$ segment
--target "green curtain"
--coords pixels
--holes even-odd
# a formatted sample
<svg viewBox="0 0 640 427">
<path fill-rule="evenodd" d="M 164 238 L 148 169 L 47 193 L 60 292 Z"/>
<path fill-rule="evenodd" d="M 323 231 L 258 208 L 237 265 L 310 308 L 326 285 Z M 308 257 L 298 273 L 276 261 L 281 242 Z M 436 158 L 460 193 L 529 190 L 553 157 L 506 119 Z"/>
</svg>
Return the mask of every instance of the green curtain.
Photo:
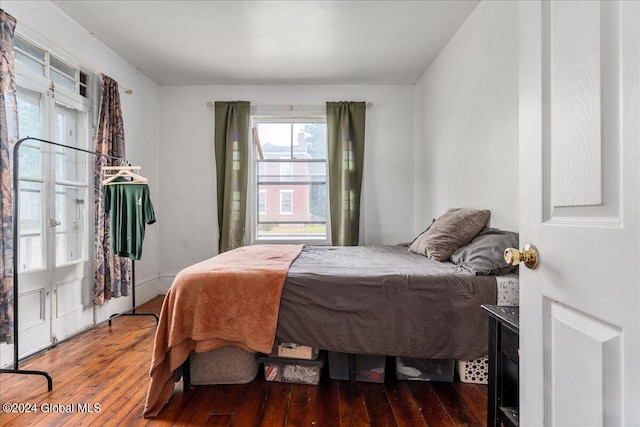
<svg viewBox="0 0 640 427">
<path fill-rule="evenodd" d="M 327 127 L 330 206 L 330 215 L 332 239 L 332 245 L 341 246 L 357 246 L 359 242 L 359 231 L 360 197 L 364 155 L 365 122 L 366 106 L 364 102 L 327 102 Z"/>
<path fill-rule="evenodd" d="M 219 240 L 219 253 L 245 245 L 245 240 L 247 184 L 248 178 L 249 128 L 250 103 L 245 101 L 238 101 L 234 102 L 215 102 L 215 144 Z"/>
</svg>

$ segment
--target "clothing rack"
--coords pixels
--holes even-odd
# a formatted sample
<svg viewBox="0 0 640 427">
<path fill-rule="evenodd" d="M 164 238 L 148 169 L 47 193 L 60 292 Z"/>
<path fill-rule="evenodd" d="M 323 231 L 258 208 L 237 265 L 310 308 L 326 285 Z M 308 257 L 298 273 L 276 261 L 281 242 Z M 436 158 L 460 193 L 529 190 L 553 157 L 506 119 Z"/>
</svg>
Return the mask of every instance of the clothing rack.
<svg viewBox="0 0 640 427">
<path fill-rule="evenodd" d="M 13 197 L 12 214 L 13 218 L 12 229 L 14 244 L 13 269 L 13 298 L 14 306 L 13 310 L 14 320 L 14 333 L 13 340 L 14 352 L 13 369 L 0 369 L 0 373 L 32 375 L 38 375 L 43 376 L 47 379 L 48 391 L 52 391 L 53 387 L 53 382 L 51 377 L 46 371 L 30 370 L 19 370 L 19 321 L 18 288 L 18 268 L 19 270 L 18 258 L 19 236 L 19 148 L 23 142 L 29 140 L 38 141 L 47 144 L 66 148 L 114 160 L 127 162 L 122 158 L 111 156 L 94 151 L 87 150 L 38 138 L 28 137 L 20 139 L 15 143 L 13 150 L 13 173 L 12 177 L 13 187 Z M 112 315 L 109 319 L 109 325 L 111 326 L 112 318 L 128 315 L 128 316 L 137 315 L 154 316 L 156 320 L 156 325 L 158 322 L 158 316 L 152 313 L 136 313 L 135 290 L 135 267 L 133 259 L 132 262 L 132 312 Z"/>
<path fill-rule="evenodd" d="M 131 276 L 131 280 L 133 284 L 132 289 L 132 297 L 133 305 L 131 313 L 126 312 L 110 315 L 108 322 L 110 327 L 112 324 L 112 320 L 121 316 L 151 316 L 155 318 L 156 324 L 160 323 L 157 315 L 153 313 L 137 313 L 136 310 L 135 299 L 136 301 L 135 292 L 135 263 L 132 259 Z M 118 176 L 118 172 L 123 171 L 131 171 L 137 173 L 142 169 L 138 166 L 103 166 L 104 177 L 108 178 Z M 138 178 L 142 179 L 146 182 L 145 178 L 139 176 Z M 109 185 L 112 183 L 106 184 L 103 185 Z"/>
<path fill-rule="evenodd" d="M 137 313 L 136 308 L 135 299 L 136 301 L 135 292 L 135 263 L 132 259 L 131 273 L 132 291 L 132 308 L 131 312 L 126 312 L 114 314 L 110 316 L 108 322 L 109 326 L 113 325 L 112 324 L 112 320 L 118 317 L 125 316 L 151 316 L 155 318 L 156 326 L 159 322 L 159 319 L 157 315 L 153 313 Z"/>
</svg>

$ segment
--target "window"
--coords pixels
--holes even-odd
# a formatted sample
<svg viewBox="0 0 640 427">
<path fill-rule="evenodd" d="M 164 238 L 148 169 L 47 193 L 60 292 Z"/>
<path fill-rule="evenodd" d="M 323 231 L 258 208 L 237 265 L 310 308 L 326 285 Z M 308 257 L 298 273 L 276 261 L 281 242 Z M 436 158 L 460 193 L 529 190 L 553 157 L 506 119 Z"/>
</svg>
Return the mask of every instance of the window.
<svg viewBox="0 0 640 427">
<path fill-rule="evenodd" d="M 254 129 L 254 174 L 253 198 L 255 202 L 253 219 L 253 241 L 303 241 L 311 243 L 328 243 L 327 217 L 328 209 L 326 117 L 269 117 L 256 115 L 252 117 Z"/>
<path fill-rule="evenodd" d="M 280 198 L 280 215 L 293 215 L 293 190 L 279 190 Z"/>
<path fill-rule="evenodd" d="M 262 216 L 267 214 L 267 191 L 265 190 L 261 190 L 259 191 L 258 210 L 258 214 Z"/>
<path fill-rule="evenodd" d="M 18 63 L 30 72 L 49 79 L 52 82 L 59 87 L 63 87 L 86 98 L 88 97 L 88 75 L 79 69 L 68 64 L 48 51 L 37 46 L 19 35 L 15 35 L 15 58 Z"/>
<path fill-rule="evenodd" d="M 90 224 L 88 213 L 89 197 L 88 185 L 93 159 L 78 151 L 29 140 L 20 145 L 19 156 L 19 266 L 19 272 L 43 271 L 49 268 L 89 260 Z M 29 136 L 49 140 L 66 145 L 86 149 L 90 142 L 88 123 L 90 102 L 87 98 L 87 88 L 88 76 L 47 51 L 17 35 L 15 39 L 16 53 L 17 108 L 20 139 Z"/>
</svg>

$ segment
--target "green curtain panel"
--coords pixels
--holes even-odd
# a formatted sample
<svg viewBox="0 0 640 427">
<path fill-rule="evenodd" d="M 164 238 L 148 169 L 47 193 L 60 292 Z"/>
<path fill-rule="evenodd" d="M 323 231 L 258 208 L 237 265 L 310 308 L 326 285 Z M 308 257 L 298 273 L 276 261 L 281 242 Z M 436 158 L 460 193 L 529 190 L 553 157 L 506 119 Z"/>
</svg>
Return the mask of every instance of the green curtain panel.
<svg viewBox="0 0 640 427">
<path fill-rule="evenodd" d="M 94 275 L 95 281 L 93 302 L 100 305 L 113 297 L 127 296 L 131 288 L 131 259 L 124 257 L 120 257 L 114 254 L 110 242 L 111 227 L 109 215 L 105 215 L 103 195 L 101 189 L 102 173 L 100 169 L 104 166 L 113 166 L 113 159 L 108 159 L 101 156 L 96 156 L 94 175 L 94 189 L 96 209 L 95 216 L 95 254 Z M 96 152 L 115 157 L 125 158 L 125 137 L 121 106 L 117 82 L 109 77 L 102 75 L 101 101 L 98 128 L 96 135 Z"/>
<path fill-rule="evenodd" d="M 246 215 L 247 183 L 248 179 L 249 129 L 250 103 L 245 101 L 237 101 L 235 102 L 215 102 L 215 147 L 219 236 L 219 252 L 221 253 L 244 245 L 246 223 L 245 219 Z"/>
<path fill-rule="evenodd" d="M 0 209 L 2 213 L 2 223 L 0 227 L 0 342 L 13 343 L 13 308 L 14 304 L 13 285 L 13 259 L 14 255 L 12 229 L 13 224 L 12 209 L 12 176 L 10 162 L 12 150 L 18 139 L 18 123 L 14 57 L 14 34 L 16 23 L 16 19 L 0 8 L 0 152 Z"/>
<path fill-rule="evenodd" d="M 330 214 L 332 241 L 332 245 L 341 246 L 357 246 L 359 242 L 359 231 L 360 199 L 364 154 L 366 104 L 362 102 L 327 102 L 328 171 L 329 169 Z"/>
</svg>

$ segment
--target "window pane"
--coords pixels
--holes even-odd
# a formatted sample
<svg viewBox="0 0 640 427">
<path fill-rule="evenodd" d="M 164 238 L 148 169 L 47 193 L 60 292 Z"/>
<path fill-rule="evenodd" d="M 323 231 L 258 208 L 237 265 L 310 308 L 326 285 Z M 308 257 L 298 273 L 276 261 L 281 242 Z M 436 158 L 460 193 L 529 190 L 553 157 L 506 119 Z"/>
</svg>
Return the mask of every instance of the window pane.
<svg viewBox="0 0 640 427">
<path fill-rule="evenodd" d="M 19 147 L 19 178 L 25 178 L 40 179 L 42 175 L 42 155 L 39 147 L 28 146 L 26 141 Z"/>
<path fill-rule="evenodd" d="M 16 36 L 14 40 L 16 49 L 15 54 L 15 58 L 18 64 L 25 66 L 29 70 L 43 76 L 45 75 L 45 51 L 36 46 L 19 36 Z"/>
<path fill-rule="evenodd" d="M 45 66 L 41 63 L 16 50 L 15 55 L 16 62 L 25 66 L 28 70 L 33 72 L 39 75 L 44 76 L 45 72 Z"/>
<path fill-rule="evenodd" d="M 44 264 L 43 259 L 43 238 L 42 205 L 42 183 L 20 181 L 19 230 L 20 237 L 19 266 L 19 271 L 24 271 L 42 268 Z"/>
<path fill-rule="evenodd" d="M 87 170 L 87 156 L 85 153 L 71 149 L 62 147 L 56 147 L 55 152 L 55 168 L 57 181 L 84 183 Z M 54 140 L 59 143 L 74 147 L 78 147 L 80 144 L 77 139 L 77 112 L 57 104 L 55 109 L 54 128 Z"/>
<path fill-rule="evenodd" d="M 265 159 L 281 159 L 285 158 L 304 159 L 310 158 L 317 159 L 326 159 L 327 155 L 326 128 L 326 123 L 322 122 L 315 123 L 258 123 L 257 128 L 262 151 Z"/>
<path fill-rule="evenodd" d="M 256 235 L 258 239 L 285 239 L 289 240 L 302 239 L 309 240 L 318 239 L 325 240 L 327 231 L 326 224 L 327 207 L 326 192 L 326 162 L 258 161 L 258 222 Z M 290 170 L 291 174 L 284 176 L 279 174 L 282 169 Z"/>
<path fill-rule="evenodd" d="M 304 155 L 293 155 L 297 158 L 327 159 L 327 142 L 326 123 L 322 122 L 319 123 L 297 123 L 293 124 L 294 135 L 298 137 L 296 137 L 297 146 L 301 147 L 305 147 Z"/>
<path fill-rule="evenodd" d="M 40 109 L 41 101 L 40 94 L 20 89 L 17 94 L 19 128 L 19 137 L 24 138 L 28 136 L 32 137 L 41 138 L 42 127 L 41 108 Z"/>
<path fill-rule="evenodd" d="M 51 69 L 50 77 L 53 82 L 71 90 L 74 91 L 76 90 L 76 85 L 75 80 L 63 75 L 55 70 Z"/>
<path fill-rule="evenodd" d="M 76 69 L 68 65 L 59 59 L 52 55 L 50 55 L 50 66 L 54 68 L 62 74 L 67 76 L 75 81 L 75 73 Z"/>
<path fill-rule="evenodd" d="M 265 159 L 270 159 L 291 158 L 291 151 L 292 147 L 291 140 L 291 132 L 292 128 L 290 123 L 259 123 L 257 127 L 258 134 L 263 153 Z"/>
<path fill-rule="evenodd" d="M 15 48 L 27 53 L 40 61 L 44 62 L 45 58 L 45 51 L 29 42 L 25 39 L 17 35 L 14 40 Z"/>
<path fill-rule="evenodd" d="M 56 219 L 59 223 L 56 227 L 56 265 L 64 264 L 79 260 L 86 259 L 86 244 L 87 236 L 86 217 L 86 189 L 82 188 L 60 185 L 56 185 Z"/>
</svg>

